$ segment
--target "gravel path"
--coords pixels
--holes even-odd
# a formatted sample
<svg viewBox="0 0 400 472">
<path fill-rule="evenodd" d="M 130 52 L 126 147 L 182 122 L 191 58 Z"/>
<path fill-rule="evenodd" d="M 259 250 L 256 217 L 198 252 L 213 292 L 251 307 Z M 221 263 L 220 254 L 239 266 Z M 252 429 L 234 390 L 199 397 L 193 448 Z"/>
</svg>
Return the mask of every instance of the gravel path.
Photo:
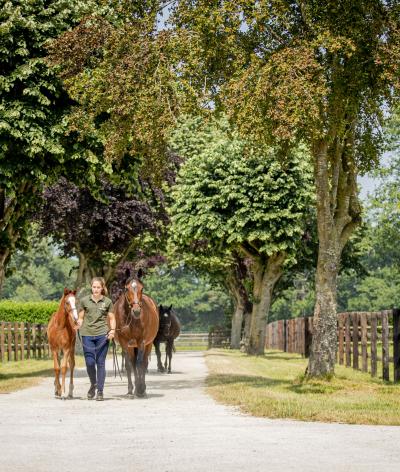
<svg viewBox="0 0 400 472">
<path fill-rule="evenodd" d="M 104 403 L 85 400 L 88 384 L 86 373 L 80 369 L 75 387 L 75 400 L 54 400 L 52 379 L 46 379 L 39 386 L 13 393 L 0 395 L 0 469 L 5 472 L 23 471 L 58 472 L 102 471 L 125 472 L 170 472 L 299 471 L 396 471 L 400 465 L 400 427 L 357 426 L 262 419 L 245 416 L 234 409 L 217 404 L 204 393 L 204 381 L 207 371 L 202 353 L 176 353 L 173 360 L 174 374 L 157 374 L 154 368 L 156 360 L 154 354 L 147 379 L 148 399 L 125 399 L 126 380 L 114 379 L 110 372 L 106 383 Z"/>
</svg>

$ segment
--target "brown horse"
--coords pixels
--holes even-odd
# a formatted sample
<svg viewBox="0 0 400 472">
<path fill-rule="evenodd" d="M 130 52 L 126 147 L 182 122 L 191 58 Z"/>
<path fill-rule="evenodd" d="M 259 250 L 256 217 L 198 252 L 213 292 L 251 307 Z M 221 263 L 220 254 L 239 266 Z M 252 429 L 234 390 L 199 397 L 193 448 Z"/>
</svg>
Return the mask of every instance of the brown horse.
<svg viewBox="0 0 400 472">
<path fill-rule="evenodd" d="M 75 291 L 65 288 L 58 310 L 52 316 L 48 324 L 47 333 L 49 344 L 53 357 L 54 362 L 55 380 L 55 396 L 65 399 L 65 379 L 68 365 L 70 369 L 70 380 L 68 397 L 72 399 L 73 393 L 73 372 L 75 364 L 75 346 L 76 334 L 75 327 L 78 316 L 76 305 Z M 59 377 L 60 371 L 60 367 L 59 354 L 61 351 L 63 355 L 61 365 L 61 370 L 62 380 L 61 383 Z"/>
<path fill-rule="evenodd" d="M 130 277 L 130 272 L 125 273 L 127 278 L 124 285 L 124 290 L 114 305 L 114 310 L 116 321 L 116 339 L 121 346 L 125 354 L 126 364 L 128 379 L 128 396 L 144 397 L 146 393 L 145 375 L 147 371 L 149 356 L 151 352 L 153 340 L 156 336 L 159 325 L 159 321 L 157 307 L 156 303 L 148 296 L 143 293 L 143 284 L 140 279 L 142 272 L 140 269 L 136 277 Z M 135 390 L 132 394 L 133 387 L 131 374 L 133 368 L 135 383 Z"/>
</svg>

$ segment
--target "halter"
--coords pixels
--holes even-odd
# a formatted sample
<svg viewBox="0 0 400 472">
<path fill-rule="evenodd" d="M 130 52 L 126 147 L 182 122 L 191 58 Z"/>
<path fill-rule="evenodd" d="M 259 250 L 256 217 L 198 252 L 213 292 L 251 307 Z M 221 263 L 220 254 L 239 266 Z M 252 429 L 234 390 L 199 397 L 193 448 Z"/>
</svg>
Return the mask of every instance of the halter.
<svg viewBox="0 0 400 472">
<path fill-rule="evenodd" d="M 134 298 L 134 299 L 133 303 L 130 302 L 127 294 L 129 290 L 125 285 L 124 292 L 125 299 L 130 309 L 130 314 L 133 319 L 136 320 L 140 319 L 140 317 L 142 310 L 142 302 L 138 300 L 137 291 L 137 283 L 134 279 L 129 283 L 133 290 Z M 134 309 L 135 306 L 139 308 L 140 309 Z M 128 326 L 130 323 L 129 321 Z"/>
<path fill-rule="evenodd" d="M 72 315 L 75 323 L 77 322 L 78 318 L 78 314 L 75 302 L 75 297 L 76 296 L 68 294 L 70 295 L 67 295 L 64 304 L 64 309 L 66 314 L 69 315 L 69 313 L 67 309 L 67 304 L 69 303 L 71 307 L 72 311 Z"/>
</svg>

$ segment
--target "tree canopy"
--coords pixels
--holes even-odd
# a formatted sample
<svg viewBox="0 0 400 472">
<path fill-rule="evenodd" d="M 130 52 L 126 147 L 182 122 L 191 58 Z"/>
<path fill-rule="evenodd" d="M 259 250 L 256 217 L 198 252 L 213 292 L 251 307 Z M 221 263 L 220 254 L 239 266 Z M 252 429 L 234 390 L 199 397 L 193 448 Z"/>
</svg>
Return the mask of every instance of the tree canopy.
<svg viewBox="0 0 400 472">
<path fill-rule="evenodd" d="M 50 68 L 46 62 L 47 42 L 78 23 L 81 18 L 91 10 L 93 3 L 79 0 L 60 0 L 49 2 L 42 0 L 31 2 L 20 0 L 1 1 L 0 18 L 0 205 L 0 226 L 2 235 L 0 241 L 0 286 L 3 281 L 5 267 L 14 249 L 23 243 L 27 233 L 28 219 L 43 186 L 55 179 L 64 172 L 77 178 L 88 173 L 101 164 L 90 150 L 75 144 L 73 132 L 67 135 L 67 113 L 71 105 L 71 100 L 65 92 L 55 71 Z"/>
<path fill-rule="evenodd" d="M 176 245 L 189 251 L 192 246 L 203 245 L 212 254 L 212 247 L 222 248 L 226 247 L 236 250 L 252 260 L 253 286 L 253 312 L 249 340 L 249 349 L 260 353 L 264 348 L 264 327 L 274 285 L 281 275 L 281 270 L 284 263 L 288 264 L 295 259 L 295 253 L 305 229 L 304 220 L 312 200 L 312 190 L 310 169 L 305 151 L 301 148 L 291 151 L 284 164 L 276 158 L 276 149 L 255 146 L 239 137 L 224 118 L 216 122 L 207 123 L 198 118 L 189 118 L 171 134 L 171 147 L 186 160 L 178 172 L 176 183 L 171 192 L 173 202 L 170 210 L 172 225 L 171 237 Z"/>
</svg>

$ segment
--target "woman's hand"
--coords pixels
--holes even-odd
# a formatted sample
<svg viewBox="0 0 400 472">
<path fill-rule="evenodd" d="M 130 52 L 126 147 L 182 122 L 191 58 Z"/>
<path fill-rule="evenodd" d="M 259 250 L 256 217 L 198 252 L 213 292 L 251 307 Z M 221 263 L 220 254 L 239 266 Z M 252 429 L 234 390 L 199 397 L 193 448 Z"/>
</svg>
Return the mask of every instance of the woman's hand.
<svg viewBox="0 0 400 472">
<path fill-rule="evenodd" d="M 110 340 L 114 339 L 115 331 L 115 329 L 110 329 L 107 336 L 107 339 Z"/>
<path fill-rule="evenodd" d="M 74 330 L 79 330 L 81 327 L 83 323 L 83 320 L 79 318 L 76 322 L 74 328 L 76 329 Z"/>
</svg>

